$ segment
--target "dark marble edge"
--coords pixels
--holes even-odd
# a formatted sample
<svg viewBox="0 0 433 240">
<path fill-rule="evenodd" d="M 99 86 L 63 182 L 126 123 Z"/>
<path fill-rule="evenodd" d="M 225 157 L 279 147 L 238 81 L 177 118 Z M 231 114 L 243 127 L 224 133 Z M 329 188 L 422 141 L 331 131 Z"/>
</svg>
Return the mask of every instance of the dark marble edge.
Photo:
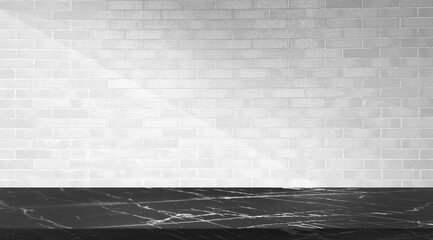
<svg viewBox="0 0 433 240">
<path fill-rule="evenodd" d="M 20 239 L 15 237 L 29 234 L 33 237 L 21 239 L 33 239 L 41 234 L 46 239 L 83 239 L 67 237 L 82 235 L 99 236 L 94 239 L 121 239 L 126 234 L 134 234 L 130 237 L 157 234 L 164 240 L 169 236 L 187 235 L 187 239 L 209 239 L 207 238 L 195 238 L 190 236 L 214 235 L 255 236 L 260 233 L 273 235 L 278 234 L 291 235 L 308 234 L 329 235 L 329 231 L 336 231 L 338 236 L 342 234 L 354 233 L 363 235 L 400 232 L 411 237 L 433 233 L 433 188 L 172 188 L 106 188 L 0 188 L 0 209 L 0 239 Z M 63 235 L 51 238 L 46 234 Z"/>
<path fill-rule="evenodd" d="M 342 190 L 350 192 L 351 191 L 363 191 L 367 192 L 371 191 L 390 190 L 398 191 L 400 190 L 405 191 L 409 190 L 416 191 L 433 191 L 433 187 L 311 187 L 313 188 L 305 187 L 103 187 L 68 187 L 31 187 L 33 186 L 25 187 L 11 187 L 0 187 L 0 189 L 11 190 L 39 190 L 78 190 L 82 189 L 95 190 L 120 190 L 125 191 L 132 190 L 130 191 L 147 190 L 198 190 L 196 189 L 205 190 L 216 190 L 214 189 L 223 190 L 254 190 L 259 192 L 264 191 L 268 192 L 277 190 L 284 191 L 289 191 L 310 192 L 321 191 L 325 192 L 330 191 L 342 191 Z"/>
<path fill-rule="evenodd" d="M 262 189 L 262 190 L 266 189 L 270 189 L 270 190 L 274 189 L 295 190 L 319 190 L 344 189 L 348 190 L 363 189 L 392 189 L 396 190 L 401 189 L 433 189 L 433 187 L 216 187 L 172 187 L 162 187 L 158 186 L 152 187 L 127 186 L 123 187 L 104 186 L 96 187 L 93 186 L 89 187 L 84 187 L 68 186 L 64 187 L 48 186 L 43 187 L 33 186 L 20 187 L 10 186 L 2 186 L 0 189 Z"/>
<path fill-rule="evenodd" d="M 410 240 L 433 239 L 433 229 L 365 229 L 361 228 L 345 229 L 259 229 L 254 229 L 151 229 L 67 229 L 14 229 L 0 230 L 0 239 L 9 240 L 55 240 L 59 239 L 66 240 L 88 240 L 92 239 L 99 240 L 162 240 L 224 240 L 239 239 L 252 240 L 257 239 L 284 240 L 288 239 L 303 240 L 317 239 L 324 240 L 341 240 L 345 239 L 380 240 L 396 239 L 401 240 Z"/>
<path fill-rule="evenodd" d="M 116 190 L 151 190 L 153 189 L 158 190 L 177 189 L 192 190 L 197 189 L 210 190 L 214 189 L 229 190 L 254 190 L 261 191 L 265 190 L 270 191 L 274 190 L 297 191 L 316 191 L 339 190 L 345 190 L 349 191 L 360 190 L 364 191 L 391 190 L 412 190 L 416 191 L 421 190 L 432 190 L 433 192 L 433 187 L 310 187 L 246 187 L 158 187 L 136 187 L 132 186 L 124 187 L 107 187 L 103 186 L 95 187 L 94 186 L 88 187 L 77 187 L 73 186 L 59 187 L 36 187 L 32 186 L 24 187 L 14 187 L 7 186 L 3 187 L 0 187 L 0 189 L 15 190 L 34 190 L 41 189 L 45 190 L 50 189 L 52 190 L 57 189 L 83 189 Z"/>
</svg>

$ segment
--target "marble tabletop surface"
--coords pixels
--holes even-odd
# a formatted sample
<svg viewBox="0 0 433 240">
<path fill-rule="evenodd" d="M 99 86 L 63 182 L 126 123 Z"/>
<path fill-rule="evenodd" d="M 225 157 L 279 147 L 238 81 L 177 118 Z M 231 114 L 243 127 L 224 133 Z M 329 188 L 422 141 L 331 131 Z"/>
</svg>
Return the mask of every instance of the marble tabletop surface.
<svg viewBox="0 0 433 240">
<path fill-rule="evenodd" d="M 15 231 L 27 233 L 43 229 L 65 230 L 76 229 L 83 233 L 92 233 L 92 229 L 112 231 L 124 229 L 149 231 L 156 233 L 161 230 L 186 232 L 190 230 L 212 231 L 220 233 L 226 230 L 241 229 L 278 231 L 287 233 L 304 231 L 313 232 L 329 229 L 350 230 L 374 232 L 374 229 L 412 229 L 422 230 L 433 239 L 433 189 L 423 188 L 406 189 L 402 188 L 364 188 L 360 189 L 350 188 L 303 189 L 258 188 L 85 188 L 1 188 L 0 193 L 0 228 L 3 233 L 11 234 Z M 414 239 L 411 234 L 408 239 Z"/>
</svg>

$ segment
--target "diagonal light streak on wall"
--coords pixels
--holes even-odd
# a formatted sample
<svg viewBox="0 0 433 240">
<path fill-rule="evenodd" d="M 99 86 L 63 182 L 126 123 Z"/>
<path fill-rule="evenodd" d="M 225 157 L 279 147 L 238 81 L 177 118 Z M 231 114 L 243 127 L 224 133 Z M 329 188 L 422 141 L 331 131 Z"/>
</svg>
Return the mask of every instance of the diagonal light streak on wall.
<svg viewBox="0 0 433 240">
<path fill-rule="evenodd" d="M 41 26 L 46 25 L 53 25 L 57 24 L 56 20 L 40 18 L 36 13 L 34 17 L 27 12 L 21 13 L 19 20 L 16 13 L 8 11 L 1 11 L 1 15 L 8 15 L 14 20 L 10 23 L 21 27 L 20 31 L 30 31 L 37 34 L 39 38 L 33 42 L 42 42 L 49 39 L 54 51 L 58 50 L 63 51 L 67 50 L 69 55 L 74 57 L 68 60 L 71 66 L 67 69 L 46 68 L 43 70 L 57 72 L 62 75 L 61 78 L 56 78 L 35 80 L 34 89 L 38 89 L 37 81 L 52 81 L 53 87 L 61 86 L 54 91 L 59 89 L 66 90 L 87 90 L 87 98 L 71 98 L 65 98 L 71 101 L 74 99 L 79 109 L 85 108 L 96 109 L 100 110 L 105 109 L 109 111 L 115 109 L 120 111 L 124 108 L 129 107 L 125 110 L 133 110 L 128 115 L 126 111 L 122 118 L 116 117 L 121 120 L 126 119 L 135 119 L 142 120 L 143 118 L 131 116 L 135 110 L 147 110 L 151 113 L 159 112 L 160 114 L 164 110 L 171 109 L 178 117 L 167 118 L 161 117 L 154 117 L 154 119 L 163 121 L 169 119 L 174 119 L 179 122 L 181 120 L 187 120 L 197 124 L 188 128 L 212 129 L 215 131 L 214 135 L 236 146 L 233 148 L 227 145 L 226 149 L 232 150 L 236 148 L 246 150 L 252 158 L 228 158 L 224 161 L 245 161 L 250 162 L 250 168 L 267 168 L 260 165 L 272 164 L 273 161 L 282 162 L 277 159 L 273 159 L 269 155 L 270 148 L 260 149 L 254 148 L 251 139 L 241 139 L 234 136 L 232 128 L 218 128 L 215 124 L 215 118 L 210 117 L 208 118 L 196 116 L 200 111 L 195 111 L 194 108 L 188 109 L 176 104 L 178 97 L 170 98 L 161 97 L 161 92 L 168 89 L 146 88 L 146 79 L 133 78 L 129 76 L 128 69 L 117 68 L 111 68 L 109 59 L 101 59 L 97 57 L 93 57 L 91 53 L 98 53 L 98 49 L 84 49 L 74 48 L 74 44 L 83 45 L 91 45 L 95 42 L 87 39 L 77 41 L 73 40 L 62 41 L 54 39 L 43 29 L 38 29 L 37 25 Z M 106 143 L 104 149 L 95 149 L 104 154 L 98 157 L 91 154 L 87 146 L 82 146 L 86 151 L 86 159 L 81 159 L 90 165 L 100 166 L 99 161 L 107 162 L 102 172 L 107 171 L 107 179 L 103 179 L 89 184 L 105 186 L 109 182 L 111 171 L 114 168 L 107 165 L 122 166 L 121 161 L 132 160 L 131 164 L 146 169 L 145 165 L 136 157 L 131 157 L 131 152 L 143 150 L 143 154 L 146 154 L 146 150 L 151 150 L 154 148 L 140 147 L 129 148 L 128 143 L 121 147 L 115 151 L 109 148 L 107 142 L 113 139 L 131 139 L 126 137 L 116 137 L 108 136 L 110 128 L 105 120 L 109 120 L 109 117 L 102 117 L 96 118 L 92 116 L 88 119 L 101 120 L 105 121 L 96 122 L 94 127 L 86 128 L 91 132 L 96 132 L 100 131 L 101 136 L 97 139 L 104 139 Z M 308 180 L 295 169 L 291 170 L 289 165 L 287 165 L 287 177 L 280 179 L 269 179 L 269 184 L 281 184 L 285 187 L 290 186 L 296 187 L 301 186 L 317 186 L 318 183 Z M 103 95 L 107 93 L 110 97 L 95 98 L 89 95 L 89 91 L 96 90 L 95 85 L 87 85 L 95 83 L 97 85 L 102 83 L 108 84 L 98 91 Z M 121 178 L 120 181 L 125 181 L 119 185 L 128 186 L 134 186 L 142 180 L 137 176 L 130 179 Z M 55 149 L 53 154 L 57 156 L 68 155 L 71 145 L 71 139 L 65 138 L 68 143 L 68 148 Z M 164 176 L 159 178 L 150 178 L 155 181 L 149 183 L 156 186 L 168 184 L 173 184 L 173 181 L 164 182 Z M 155 71 L 148 72 L 154 74 L 162 80 L 167 80 L 164 67 Z M 161 161 L 161 163 L 173 164 L 173 161 L 166 161 L 173 159 L 162 156 L 156 156 L 155 161 Z M 206 93 L 212 93 L 212 89 L 197 89 L 196 95 L 204 97 Z M 69 123 L 69 128 L 74 131 L 71 125 L 71 121 L 78 121 L 83 119 L 76 119 L 60 118 Z M 148 106 L 157 103 L 158 107 L 146 108 L 146 105 L 139 101 L 150 101 Z M 181 158 L 175 158 L 178 165 L 173 167 L 179 169 L 184 169 L 181 163 Z M 196 154 L 191 159 L 191 161 L 200 160 L 197 153 L 198 146 L 193 148 Z M 296 181 L 299 185 L 289 183 L 290 179 L 300 179 L 304 181 Z M 215 186 L 217 182 L 205 181 L 204 184 L 210 186 Z M 67 83 L 69 84 L 74 83 L 79 84 L 63 89 L 62 86 Z M 197 178 L 196 186 L 202 186 L 201 179 Z M 302 150 L 297 150 L 292 153 L 299 157 L 299 151 L 303 155 Z M 253 158 L 260 158 L 256 163 L 259 167 L 253 165 Z M 136 96 L 127 96 L 128 93 L 136 94 L 141 97 L 136 99 Z M 144 75 L 147 75 L 146 68 L 133 71 L 143 71 Z M 212 101 L 220 101 L 223 99 L 215 98 L 208 98 Z M 196 144 L 200 145 L 200 140 L 207 140 L 198 138 L 192 138 L 197 140 Z M 208 168 L 218 171 L 218 165 Z M 180 185 L 182 185 L 181 178 L 175 178 Z M 129 59 L 122 59 L 124 64 L 128 64 Z M 122 84 L 127 88 L 115 88 Z M 32 146 L 33 150 L 39 150 L 38 146 Z M 47 96 L 42 99 L 54 98 L 54 96 Z M 52 162 L 58 159 L 52 155 Z M 131 100 L 132 106 L 128 104 L 127 100 Z M 252 182 L 253 177 L 245 179 Z M 174 149 L 181 150 L 180 147 L 169 148 Z M 80 184 L 86 184 L 85 178 Z M 35 132 L 39 130 L 35 125 L 34 127 Z M 159 138 L 151 136 L 150 140 Z M 100 41 L 101 45 L 108 41 Z M 37 59 L 37 52 L 33 59 Z M 128 171 L 127 164 L 124 170 Z M 209 138 L 215 141 L 215 137 Z M 158 170 L 154 167 L 149 169 Z M 237 184 L 234 180 L 232 185 Z M 116 152 L 114 156 L 109 155 Z M 60 62 L 66 59 L 59 59 Z M 55 129 L 56 125 L 50 128 Z M 82 76 L 77 76 L 77 74 L 82 74 Z M 177 89 L 173 89 L 173 94 Z M 71 110 L 75 106 L 70 106 Z M 188 162 L 183 159 L 182 162 Z M 38 185 L 37 181 L 34 186 Z M 78 69 L 84 71 L 76 71 Z M 218 148 L 214 146 L 214 150 Z M 145 180 L 147 176 L 143 176 Z M 83 66 L 86 64 L 90 66 Z M 59 139 L 52 139 L 56 141 Z"/>
</svg>

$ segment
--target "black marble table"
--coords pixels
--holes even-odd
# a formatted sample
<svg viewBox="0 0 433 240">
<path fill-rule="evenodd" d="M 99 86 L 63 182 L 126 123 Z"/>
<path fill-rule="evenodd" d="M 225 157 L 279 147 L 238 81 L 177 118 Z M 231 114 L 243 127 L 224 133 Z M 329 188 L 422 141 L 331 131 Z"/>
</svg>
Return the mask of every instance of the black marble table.
<svg viewBox="0 0 433 240">
<path fill-rule="evenodd" d="M 0 239 L 177 239 L 181 240 L 190 239 L 433 239 L 433 189 L 404 189 L 400 188 L 388 189 L 348 189 L 338 188 L 316 189 L 246 188 L 223 188 L 217 189 L 205 188 L 27 188 L 2 188 L 0 192 Z"/>
</svg>

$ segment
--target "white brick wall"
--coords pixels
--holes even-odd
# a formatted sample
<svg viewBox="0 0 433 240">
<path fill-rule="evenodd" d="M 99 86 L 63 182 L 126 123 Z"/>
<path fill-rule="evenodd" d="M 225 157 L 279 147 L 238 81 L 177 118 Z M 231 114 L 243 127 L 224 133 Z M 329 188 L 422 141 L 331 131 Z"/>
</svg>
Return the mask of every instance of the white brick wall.
<svg viewBox="0 0 433 240">
<path fill-rule="evenodd" d="M 94 0 L 90 1 L 0 0 L 0 186 L 119 186 L 274 187 L 354 186 L 361 187 L 433 187 L 433 0 Z"/>
</svg>

